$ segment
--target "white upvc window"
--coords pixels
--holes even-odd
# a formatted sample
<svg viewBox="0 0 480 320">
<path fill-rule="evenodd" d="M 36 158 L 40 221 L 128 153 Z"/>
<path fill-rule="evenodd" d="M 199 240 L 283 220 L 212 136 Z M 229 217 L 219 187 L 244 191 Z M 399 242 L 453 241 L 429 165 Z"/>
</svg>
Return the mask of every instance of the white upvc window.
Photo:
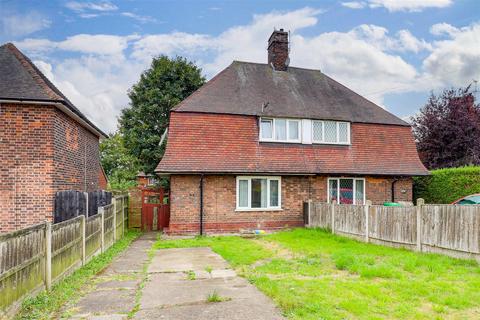
<svg viewBox="0 0 480 320">
<path fill-rule="evenodd" d="M 281 210 L 281 177 L 273 176 L 237 176 L 236 183 L 236 211 L 254 211 L 277 210 Z"/>
<path fill-rule="evenodd" d="M 334 200 L 339 204 L 352 204 L 361 205 L 365 204 L 365 196 L 366 192 L 365 185 L 365 178 L 329 178 L 327 191 L 328 201 L 330 203 Z"/>
<path fill-rule="evenodd" d="M 350 144 L 350 122 L 331 121 L 313 120 L 312 123 L 312 143 L 329 144 Z"/>
<path fill-rule="evenodd" d="M 278 142 L 299 143 L 301 142 L 301 119 L 271 118 L 260 118 L 260 141 Z"/>
</svg>

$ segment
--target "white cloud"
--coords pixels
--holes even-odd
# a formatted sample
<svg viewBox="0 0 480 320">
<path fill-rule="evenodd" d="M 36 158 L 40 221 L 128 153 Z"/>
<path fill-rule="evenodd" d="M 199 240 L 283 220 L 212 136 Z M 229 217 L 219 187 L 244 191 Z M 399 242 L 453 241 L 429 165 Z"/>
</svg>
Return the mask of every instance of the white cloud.
<svg viewBox="0 0 480 320">
<path fill-rule="evenodd" d="M 430 29 L 430 33 L 436 36 L 448 35 L 452 35 L 458 32 L 460 30 L 459 29 L 447 23 L 440 23 L 433 25 Z"/>
<path fill-rule="evenodd" d="M 425 76 L 436 82 L 438 86 L 447 86 L 451 85 L 458 86 L 464 86 L 472 82 L 472 80 L 479 80 L 480 70 L 480 24 L 476 23 L 469 26 L 458 29 L 447 24 L 434 25 L 432 28 L 436 34 L 448 34 L 448 39 L 434 42 L 432 52 L 423 62 L 422 68 L 425 72 Z"/>
<path fill-rule="evenodd" d="M 127 91 L 149 65 L 153 56 L 164 54 L 171 56 L 181 55 L 195 61 L 210 78 L 235 60 L 267 62 L 267 39 L 275 27 L 291 31 L 291 66 L 320 69 L 330 76 L 382 106 L 384 94 L 418 91 L 428 91 L 442 85 L 460 83 L 470 80 L 474 73 L 480 74 L 479 31 L 477 25 L 459 29 L 454 33 L 449 33 L 448 39 L 431 43 L 417 38 L 407 30 L 401 30 L 391 35 L 386 28 L 374 25 L 360 25 L 346 32 L 328 32 L 315 35 L 304 36 L 299 31 L 317 24 L 321 11 L 310 8 L 304 8 L 299 10 L 255 15 L 249 24 L 233 27 L 216 36 L 205 34 L 195 34 L 176 31 L 162 34 L 120 36 L 106 35 L 77 35 L 57 42 L 46 39 L 27 39 L 17 44 L 29 54 L 45 54 L 55 50 L 69 51 L 72 57 L 57 61 L 41 56 L 42 67 L 55 84 L 83 111 L 106 131 L 113 131 L 116 126 L 116 117 L 122 108 L 128 105 Z M 417 53 L 423 50 L 430 53 L 420 70 L 416 68 L 399 55 L 405 52 Z"/>
<path fill-rule="evenodd" d="M 154 18 L 149 16 L 144 16 L 140 15 L 130 12 L 122 12 L 121 15 L 127 17 L 131 18 L 140 22 L 141 23 L 157 22 L 158 21 Z"/>
<path fill-rule="evenodd" d="M 43 15 L 37 12 L 33 11 L 25 14 L 2 13 L 0 17 L 1 34 L 7 37 L 15 37 L 27 35 L 50 27 L 51 21 Z"/>
<path fill-rule="evenodd" d="M 453 0 L 369 0 L 365 1 L 359 1 L 341 2 L 342 6 L 347 7 L 353 9 L 361 9 L 366 7 L 375 8 L 384 8 L 391 12 L 400 11 L 419 12 L 427 8 L 444 8 L 450 6 L 453 2 Z"/>
<path fill-rule="evenodd" d="M 349 2 L 342 2 L 341 5 L 348 8 L 353 9 L 361 9 L 366 7 L 366 3 L 363 1 L 351 1 Z"/>
<path fill-rule="evenodd" d="M 107 11 L 114 11 L 118 9 L 118 7 L 109 1 L 95 2 L 88 2 L 70 1 L 65 4 L 65 7 L 74 11 L 78 12 L 82 12 L 88 10 L 104 12 Z"/>
</svg>

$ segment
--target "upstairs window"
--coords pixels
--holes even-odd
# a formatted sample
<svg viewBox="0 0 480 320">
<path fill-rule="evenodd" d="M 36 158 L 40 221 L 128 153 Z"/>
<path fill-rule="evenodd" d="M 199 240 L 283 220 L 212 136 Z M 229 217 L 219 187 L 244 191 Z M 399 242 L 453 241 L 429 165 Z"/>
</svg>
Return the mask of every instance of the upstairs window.
<svg viewBox="0 0 480 320">
<path fill-rule="evenodd" d="M 293 119 L 271 118 L 261 118 L 260 123 L 260 141 L 286 142 L 290 142 L 295 143 L 301 142 L 301 120 Z"/>
<path fill-rule="evenodd" d="M 350 144 L 350 123 L 346 122 L 332 121 L 325 121 L 313 120 L 312 123 L 312 139 L 313 143 L 334 144 Z"/>
</svg>

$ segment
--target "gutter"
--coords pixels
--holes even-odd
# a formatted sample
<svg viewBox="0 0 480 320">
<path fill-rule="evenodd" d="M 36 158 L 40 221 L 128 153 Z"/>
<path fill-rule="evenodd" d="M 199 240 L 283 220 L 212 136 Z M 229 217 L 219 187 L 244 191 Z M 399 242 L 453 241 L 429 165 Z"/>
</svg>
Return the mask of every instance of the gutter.
<svg viewBox="0 0 480 320">
<path fill-rule="evenodd" d="M 49 105 L 57 107 L 59 109 L 73 119 L 78 122 L 84 127 L 92 133 L 97 136 L 101 139 L 104 138 L 108 138 L 108 135 L 103 132 L 91 124 L 74 112 L 67 106 L 61 101 L 55 100 L 46 100 L 36 99 L 32 100 L 26 99 L 18 99 L 0 98 L 0 103 L 24 104 L 41 105 Z"/>
</svg>

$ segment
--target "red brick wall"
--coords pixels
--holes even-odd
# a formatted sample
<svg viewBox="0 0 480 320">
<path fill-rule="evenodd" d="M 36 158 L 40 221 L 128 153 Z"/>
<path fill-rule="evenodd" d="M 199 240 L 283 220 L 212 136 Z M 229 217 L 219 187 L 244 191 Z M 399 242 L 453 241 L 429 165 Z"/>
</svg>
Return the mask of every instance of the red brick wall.
<svg viewBox="0 0 480 320">
<path fill-rule="evenodd" d="M 57 109 L 55 113 L 54 128 L 54 161 L 55 165 L 54 178 L 54 186 L 56 191 L 66 190 L 93 191 L 98 189 L 98 173 L 100 170 L 99 145 L 98 138 L 64 113 Z"/>
<path fill-rule="evenodd" d="M 275 229 L 303 225 L 303 202 L 309 199 L 316 201 L 327 201 L 327 177 L 321 176 L 282 176 L 282 211 L 235 211 L 236 201 L 236 177 L 232 175 L 206 175 L 204 179 L 204 230 L 208 233 L 237 232 L 241 229 Z M 170 181 L 171 201 L 169 234 L 199 233 L 199 222 L 200 202 L 199 195 L 200 175 L 172 175 Z M 375 204 L 380 204 L 386 201 L 390 201 L 391 187 L 391 179 L 366 177 L 367 198 Z M 397 200 L 411 201 L 412 193 L 412 179 L 406 179 L 396 183 L 396 192 Z M 408 191 L 404 194 L 400 192 L 402 188 Z"/>
<path fill-rule="evenodd" d="M 54 207 L 54 195 L 56 191 L 69 189 L 82 190 L 94 190 L 98 188 L 99 157 L 98 148 L 98 138 L 82 127 L 53 106 L 43 105 L 0 104 L 0 179 L 0 233 L 15 230 L 39 223 L 47 219 L 52 219 Z M 85 150 L 87 156 L 85 161 Z"/>
</svg>

